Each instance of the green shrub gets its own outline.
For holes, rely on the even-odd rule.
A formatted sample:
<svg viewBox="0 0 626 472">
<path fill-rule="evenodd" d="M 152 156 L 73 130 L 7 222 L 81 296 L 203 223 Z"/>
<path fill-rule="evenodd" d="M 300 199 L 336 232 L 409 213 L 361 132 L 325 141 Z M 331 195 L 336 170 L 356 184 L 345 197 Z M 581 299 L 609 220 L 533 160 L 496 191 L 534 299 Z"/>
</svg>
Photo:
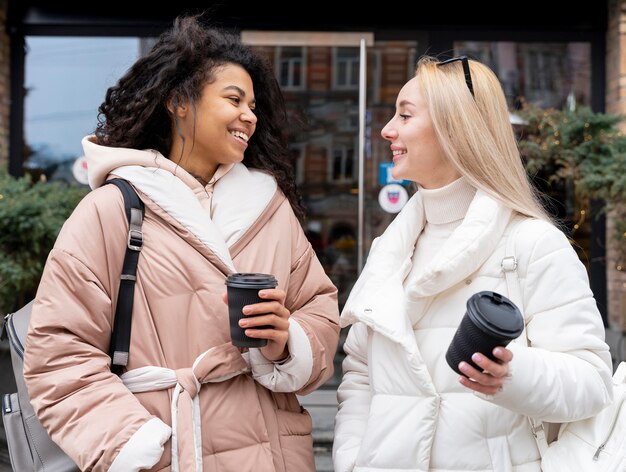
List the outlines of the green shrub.
<svg viewBox="0 0 626 472">
<path fill-rule="evenodd" d="M 82 187 L 70 186 L 58 183 L 32 182 L 30 177 L 13 178 L 4 169 L 0 169 L 0 313 L 6 313 L 26 303 L 34 296 L 48 255 L 64 222 L 88 190 Z"/>
</svg>

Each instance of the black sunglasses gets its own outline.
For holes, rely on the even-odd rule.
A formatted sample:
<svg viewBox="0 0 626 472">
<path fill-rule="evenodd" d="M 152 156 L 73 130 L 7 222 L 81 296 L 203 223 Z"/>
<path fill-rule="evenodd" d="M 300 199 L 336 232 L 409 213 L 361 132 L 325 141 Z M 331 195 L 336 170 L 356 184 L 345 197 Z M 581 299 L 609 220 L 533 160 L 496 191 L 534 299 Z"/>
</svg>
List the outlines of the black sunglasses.
<svg viewBox="0 0 626 472">
<path fill-rule="evenodd" d="M 445 65 L 457 61 L 461 61 L 467 86 L 473 97 L 475 97 L 471 75 L 470 70 L 469 64 L 467 56 L 460 56 L 454 57 L 443 61 L 436 64 L 439 66 Z"/>
</svg>

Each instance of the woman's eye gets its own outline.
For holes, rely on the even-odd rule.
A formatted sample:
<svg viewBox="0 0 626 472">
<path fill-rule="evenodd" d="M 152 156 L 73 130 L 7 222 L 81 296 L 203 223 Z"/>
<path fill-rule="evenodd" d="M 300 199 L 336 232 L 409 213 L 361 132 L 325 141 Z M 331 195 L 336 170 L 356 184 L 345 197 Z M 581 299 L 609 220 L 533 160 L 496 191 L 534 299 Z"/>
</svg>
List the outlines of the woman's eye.
<svg viewBox="0 0 626 472">
<path fill-rule="evenodd" d="M 402 120 L 405 120 L 409 118 L 409 115 L 403 114 L 401 114 L 399 115 Z"/>
<path fill-rule="evenodd" d="M 229 97 L 231 101 L 235 102 L 233 103 L 239 104 L 241 100 L 240 97 L 236 96 L 231 96 L 233 97 Z"/>
</svg>

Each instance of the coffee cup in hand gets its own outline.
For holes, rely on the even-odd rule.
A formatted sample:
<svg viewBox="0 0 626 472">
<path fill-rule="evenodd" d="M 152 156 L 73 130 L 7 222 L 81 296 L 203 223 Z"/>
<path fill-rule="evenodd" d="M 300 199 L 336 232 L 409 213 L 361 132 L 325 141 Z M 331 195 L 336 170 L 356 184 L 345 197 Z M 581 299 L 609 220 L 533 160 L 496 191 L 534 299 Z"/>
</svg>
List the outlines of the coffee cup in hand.
<svg viewBox="0 0 626 472">
<path fill-rule="evenodd" d="M 234 273 L 229 275 L 226 281 L 231 338 L 233 345 L 240 347 L 262 347 L 267 345 L 267 339 L 256 338 L 252 338 L 245 335 L 245 329 L 239 326 L 239 321 L 243 318 L 261 315 L 244 315 L 242 310 L 244 306 L 266 301 L 259 297 L 258 292 L 263 289 L 275 288 L 278 284 L 274 276 L 270 274 L 254 273 Z M 253 329 L 262 329 L 267 328 L 264 326 L 260 326 Z"/>
<path fill-rule="evenodd" d="M 524 324 L 524 319 L 518 307 L 509 299 L 493 291 L 483 291 L 475 294 L 467 300 L 467 309 L 446 353 L 446 360 L 452 369 L 458 373 L 464 375 L 459 369 L 459 362 L 464 361 L 481 372 L 483 370 L 470 359 L 474 353 L 480 353 L 493 360 L 498 361 L 493 354 L 493 349 L 498 346 L 505 346 L 512 340 L 516 338 L 523 332 Z"/>
</svg>

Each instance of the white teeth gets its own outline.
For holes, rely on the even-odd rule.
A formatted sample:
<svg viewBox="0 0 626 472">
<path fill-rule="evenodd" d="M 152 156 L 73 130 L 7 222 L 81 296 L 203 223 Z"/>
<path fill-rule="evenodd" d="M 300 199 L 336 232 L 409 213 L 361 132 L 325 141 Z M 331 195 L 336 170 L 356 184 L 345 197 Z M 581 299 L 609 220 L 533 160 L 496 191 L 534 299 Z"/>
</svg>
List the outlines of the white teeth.
<svg viewBox="0 0 626 472">
<path fill-rule="evenodd" d="M 392 153 L 395 157 L 395 155 L 400 155 L 405 153 L 407 151 L 405 150 L 393 150 Z"/>
<path fill-rule="evenodd" d="M 240 131 L 234 130 L 235 131 L 231 131 L 231 134 L 242 139 L 247 142 L 249 141 L 249 136 L 245 133 Z"/>
</svg>

